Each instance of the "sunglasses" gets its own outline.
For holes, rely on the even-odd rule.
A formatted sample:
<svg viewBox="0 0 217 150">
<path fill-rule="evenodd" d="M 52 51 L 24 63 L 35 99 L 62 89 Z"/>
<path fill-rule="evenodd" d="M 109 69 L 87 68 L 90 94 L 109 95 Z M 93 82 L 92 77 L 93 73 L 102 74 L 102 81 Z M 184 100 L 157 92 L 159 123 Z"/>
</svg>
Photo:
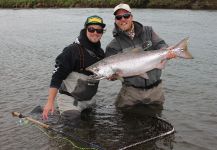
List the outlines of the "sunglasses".
<svg viewBox="0 0 217 150">
<path fill-rule="evenodd" d="M 126 13 L 126 14 L 121 15 L 117 15 L 114 17 L 118 20 L 121 20 L 122 18 L 127 19 L 132 15 L 130 13 Z"/>
<path fill-rule="evenodd" d="M 88 27 L 90 28 L 87 28 L 88 32 L 93 33 L 96 31 L 98 34 L 102 34 L 104 31 L 104 29 L 96 29 L 92 27 Z"/>
</svg>

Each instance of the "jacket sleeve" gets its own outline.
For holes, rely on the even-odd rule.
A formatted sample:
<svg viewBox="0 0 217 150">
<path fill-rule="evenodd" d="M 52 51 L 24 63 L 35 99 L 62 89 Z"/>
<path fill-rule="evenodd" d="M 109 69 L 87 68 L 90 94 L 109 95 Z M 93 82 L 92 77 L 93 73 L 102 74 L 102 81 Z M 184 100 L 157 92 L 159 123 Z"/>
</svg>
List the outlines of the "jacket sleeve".
<svg viewBox="0 0 217 150">
<path fill-rule="evenodd" d="M 58 89 L 59 89 L 61 85 L 63 80 L 74 70 L 76 63 L 76 56 L 77 56 L 76 52 L 73 48 L 72 46 L 67 46 L 69 47 L 64 48 L 63 52 L 59 55 L 57 57 L 55 61 L 55 69 L 54 67 L 52 78 L 50 83 L 50 87 L 54 87 Z"/>
<path fill-rule="evenodd" d="M 161 38 L 159 36 L 156 32 L 154 32 L 153 28 L 150 26 L 144 26 L 143 29 L 144 29 L 144 33 L 146 38 L 151 40 L 152 44 L 152 50 L 157 50 L 159 49 L 168 47 L 168 46 L 165 41 Z"/>
<path fill-rule="evenodd" d="M 154 49 L 158 50 L 159 49 L 163 48 L 167 48 L 168 46 L 165 41 L 161 38 L 160 38 L 156 32 L 155 33 L 151 27 L 152 33 L 151 31 L 152 35 L 152 40 Z"/>
</svg>

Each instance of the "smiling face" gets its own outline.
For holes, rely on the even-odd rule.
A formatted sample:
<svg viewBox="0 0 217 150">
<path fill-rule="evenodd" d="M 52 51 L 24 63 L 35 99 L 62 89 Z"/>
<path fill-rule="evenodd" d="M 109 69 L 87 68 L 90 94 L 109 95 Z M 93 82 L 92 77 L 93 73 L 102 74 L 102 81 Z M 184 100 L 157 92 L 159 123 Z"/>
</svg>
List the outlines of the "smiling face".
<svg viewBox="0 0 217 150">
<path fill-rule="evenodd" d="M 127 32 L 131 30 L 133 21 L 133 17 L 131 14 L 128 18 L 123 16 L 128 16 L 125 14 L 129 14 L 129 12 L 125 10 L 121 9 L 117 11 L 115 15 L 116 16 L 115 21 L 115 22 L 120 29 Z M 119 21 L 117 16 L 121 16 L 123 17 L 119 17 Z"/>
<path fill-rule="evenodd" d="M 86 33 L 88 38 L 92 43 L 96 43 L 99 42 L 103 34 L 103 28 L 99 25 L 88 25 L 87 28 Z"/>
</svg>

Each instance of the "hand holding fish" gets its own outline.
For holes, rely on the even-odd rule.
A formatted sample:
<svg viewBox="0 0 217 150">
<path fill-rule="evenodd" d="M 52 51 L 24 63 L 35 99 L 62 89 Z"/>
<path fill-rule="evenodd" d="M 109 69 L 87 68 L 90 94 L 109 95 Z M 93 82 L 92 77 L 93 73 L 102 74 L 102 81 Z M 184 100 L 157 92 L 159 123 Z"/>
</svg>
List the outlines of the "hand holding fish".
<svg viewBox="0 0 217 150">
<path fill-rule="evenodd" d="M 170 46 L 166 49 L 169 51 L 166 56 L 168 60 L 169 59 L 176 58 L 177 56 L 172 50 L 176 47 L 174 46 Z"/>
<path fill-rule="evenodd" d="M 116 71 L 115 73 L 110 76 L 106 78 L 107 80 L 114 81 L 120 79 L 121 75 L 122 76 L 120 71 Z"/>
<path fill-rule="evenodd" d="M 105 79 L 112 81 L 118 80 L 117 79 L 117 75 L 115 74 L 113 74 Z"/>
</svg>

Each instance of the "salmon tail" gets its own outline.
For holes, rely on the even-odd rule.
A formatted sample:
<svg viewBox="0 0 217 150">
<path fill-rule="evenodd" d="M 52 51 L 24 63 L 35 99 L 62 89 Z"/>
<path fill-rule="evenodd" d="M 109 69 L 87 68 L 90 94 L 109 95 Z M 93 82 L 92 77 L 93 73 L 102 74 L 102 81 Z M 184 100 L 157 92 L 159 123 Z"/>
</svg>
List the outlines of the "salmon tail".
<svg viewBox="0 0 217 150">
<path fill-rule="evenodd" d="M 190 38 L 186 37 L 188 38 L 185 38 L 182 40 L 176 45 L 174 47 L 175 52 L 177 56 L 182 58 L 189 59 L 193 59 L 193 57 L 189 51 L 188 50 L 188 39 Z"/>
</svg>

